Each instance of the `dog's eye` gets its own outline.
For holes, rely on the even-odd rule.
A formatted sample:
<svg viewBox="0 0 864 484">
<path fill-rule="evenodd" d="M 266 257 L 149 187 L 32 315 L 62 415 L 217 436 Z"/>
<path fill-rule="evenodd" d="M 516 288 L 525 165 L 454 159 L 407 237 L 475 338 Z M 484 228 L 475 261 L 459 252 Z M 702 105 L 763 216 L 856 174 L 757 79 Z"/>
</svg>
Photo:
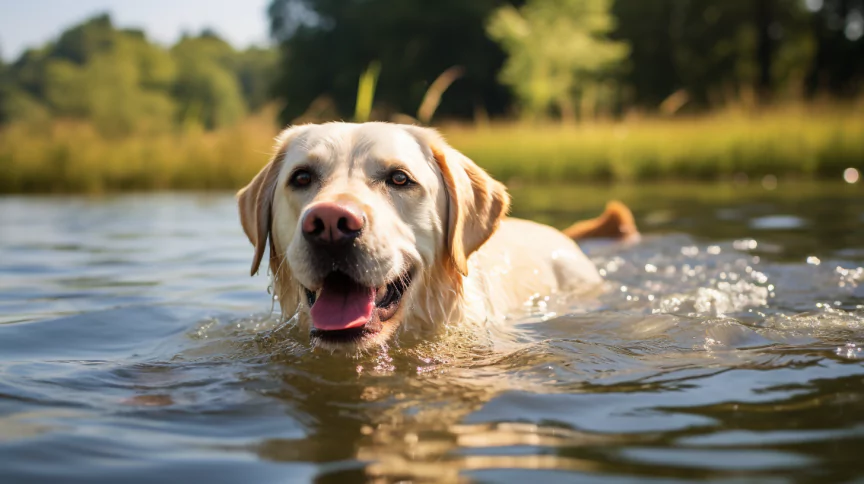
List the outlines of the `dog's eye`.
<svg viewBox="0 0 864 484">
<path fill-rule="evenodd" d="M 294 172 L 291 176 L 288 182 L 289 185 L 296 188 L 302 188 L 307 186 L 311 184 L 313 177 L 309 171 L 300 169 Z"/>
<path fill-rule="evenodd" d="M 400 170 L 396 170 L 389 175 L 387 179 L 387 183 L 392 186 L 401 187 L 405 187 L 413 184 L 414 183 L 408 175 L 404 171 Z"/>
</svg>

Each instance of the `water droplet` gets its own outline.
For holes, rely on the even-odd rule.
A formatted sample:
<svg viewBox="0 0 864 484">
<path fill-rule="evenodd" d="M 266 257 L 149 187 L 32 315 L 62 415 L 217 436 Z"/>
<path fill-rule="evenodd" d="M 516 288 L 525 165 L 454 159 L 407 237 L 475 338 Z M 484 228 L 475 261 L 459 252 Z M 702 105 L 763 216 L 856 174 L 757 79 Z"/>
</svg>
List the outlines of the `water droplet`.
<svg viewBox="0 0 864 484">
<path fill-rule="evenodd" d="M 854 184 L 858 182 L 860 178 L 860 175 L 858 170 L 854 168 L 847 168 L 844 172 L 843 177 L 846 182 L 850 184 Z"/>
<path fill-rule="evenodd" d="M 861 348 L 857 347 L 857 345 L 853 343 L 848 343 L 841 347 L 839 347 L 834 351 L 839 356 L 851 359 L 856 359 L 860 357 Z"/>
</svg>

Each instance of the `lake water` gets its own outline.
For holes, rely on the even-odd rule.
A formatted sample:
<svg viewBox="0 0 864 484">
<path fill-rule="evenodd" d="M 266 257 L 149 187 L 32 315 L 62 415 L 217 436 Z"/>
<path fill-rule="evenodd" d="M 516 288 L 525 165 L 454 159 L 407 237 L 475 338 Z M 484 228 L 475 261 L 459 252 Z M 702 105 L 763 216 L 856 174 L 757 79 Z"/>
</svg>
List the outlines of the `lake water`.
<svg viewBox="0 0 864 484">
<path fill-rule="evenodd" d="M 239 228 L 232 194 L 172 194 L 84 197 L 0 197 L 0 482 L 327 482 L 378 481 L 587 482 L 629 482 L 638 477 L 663 481 L 766 482 L 824 482 L 864 480 L 864 202 L 859 186 L 780 183 L 774 191 L 758 186 L 514 187 L 517 214 L 561 226 L 599 211 L 606 197 L 619 197 L 633 206 L 645 240 L 632 248 L 593 243 L 586 248 L 609 282 L 599 301 L 576 301 L 554 315 L 543 300 L 534 301 L 530 316 L 518 318 L 502 344 L 430 342 L 408 347 L 395 346 L 357 360 L 310 352 L 306 336 L 276 322 L 264 277 L 248 278 L 252 250 Z"/>
</svg>

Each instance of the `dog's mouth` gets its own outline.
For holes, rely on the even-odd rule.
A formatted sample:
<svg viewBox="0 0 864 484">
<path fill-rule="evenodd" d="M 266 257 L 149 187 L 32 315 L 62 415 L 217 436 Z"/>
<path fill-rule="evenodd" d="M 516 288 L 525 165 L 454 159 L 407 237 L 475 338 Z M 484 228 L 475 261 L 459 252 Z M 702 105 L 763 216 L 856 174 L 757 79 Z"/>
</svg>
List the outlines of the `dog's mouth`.
<svg viewBox="0 0 864 484">
<path fill-rule="evenodd" d="M 384 323 L 393 317 L 398 311 L 405 293 L 411 284 L 412 276 L 411 270 L 406 272 L 387 284 L 377 287 L 371 287 L 362 285 L 343 272 L 333 271 L 325 278 L 322 286 L 317 292 L 304 288 L 309 306 L 313 329 L 311 333 L 313 340 L 318 339 L 332 343 L 353 343 L 380 332 Z"/>
</svg>

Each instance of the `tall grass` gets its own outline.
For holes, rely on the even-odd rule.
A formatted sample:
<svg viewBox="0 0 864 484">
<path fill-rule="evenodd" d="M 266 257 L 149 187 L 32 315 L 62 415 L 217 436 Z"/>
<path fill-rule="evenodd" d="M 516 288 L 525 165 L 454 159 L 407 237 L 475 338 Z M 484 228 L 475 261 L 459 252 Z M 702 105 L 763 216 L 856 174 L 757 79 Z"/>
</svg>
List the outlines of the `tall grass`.
<svg viewBox="0 0 864 484">
<path fill-rule="evenodd" d="M 107 138 L 99 134 L 92 125 L 79 122 L 54 122 L 48 127 L 34 128 L 22 125 L 12 125 L 0 130 L 0 192 L 96 192 L 134 190 L 196 189 L 217 189 L 236 188 L 249 181 L 266 162 L 270 154 L 277 128 L 269 117 L 249 118 L 233 128 L 212 132 L 188 128 L 181 132 L 144 135 L 120 138 Z"/>
<path fill-rule="evenodd" d="M 373 104 L 375 91 L 381 68 L 381 63 L 377 61 L 373 61 L 361 75 L 358 84 L 358 90 L 355 109 L 355 116 L 354 118 L 356 122 L 364 122 L 368 121 L 371 113 Z"/>
<path fill-rule="evenodd" d="M 804 178 L 830 177 L 838 179 L 848 166 L 864 171 L 864 118 L 852 110 L 797 107 L 755 115 L 729 112 L 688 119 L 650 119 L 576 126 L 530 126 L 511 122 L 484 126 L 446 125 L 441 128 L 449 141 L 501 180 L 565 182 L 715 179 L 740 173 L 756 176 L 766 174 Z M 0 192 L 88 192 L 167 189 L 235 189 L 248 182 L 266 162 L 277 130 L 268 114 L 248 119 L 236 127 L 214 132 L 195 130 L 120 138 L 103 137 L 89 124 L 59 121 L 38 129 L 23 125 L 11 125 L 0 129 Z"/>
<path fill-rule="evenodd" d="M 793 107 L 760 114 L 728 112 L 686 119 L 645 119 L 629 122 L 593 124 L 576 127 L 560 125 L 533 127 L 517 124 L 493 125 L 488 128 L 457 126 L 443 128 L 448 141 L 502 180 L 521 179 L 528 181 L 637 181 L 657 179 L 687 179 L 710 180 L 737 174 L 809 177 L 840 177 L 845 168 L 864 168 L 864 116 L 851 110 Z"/>
</svg>

